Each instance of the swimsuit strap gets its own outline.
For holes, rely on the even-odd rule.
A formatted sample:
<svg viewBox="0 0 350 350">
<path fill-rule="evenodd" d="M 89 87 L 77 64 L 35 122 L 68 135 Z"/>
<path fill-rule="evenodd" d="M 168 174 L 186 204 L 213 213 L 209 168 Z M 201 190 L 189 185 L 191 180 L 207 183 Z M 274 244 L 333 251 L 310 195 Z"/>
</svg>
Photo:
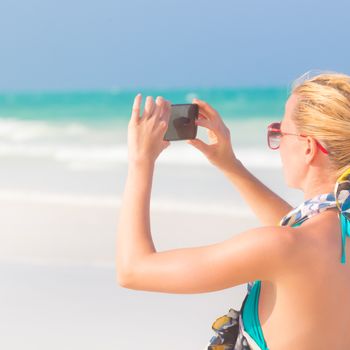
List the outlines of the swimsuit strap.
<svg viewBox="0 0 350 350">
<path fill-rule="evenodd" d="M 340 216 L 342 232 L 342 252 L 341 263 L 344 264 L 346 263 L 346 254 L 345 250 L 346 242 L 346 237 L 350 237 L 350 221 L 342 214 L 344 213 L 340 213 L 339 216 Z"/>
</svg>

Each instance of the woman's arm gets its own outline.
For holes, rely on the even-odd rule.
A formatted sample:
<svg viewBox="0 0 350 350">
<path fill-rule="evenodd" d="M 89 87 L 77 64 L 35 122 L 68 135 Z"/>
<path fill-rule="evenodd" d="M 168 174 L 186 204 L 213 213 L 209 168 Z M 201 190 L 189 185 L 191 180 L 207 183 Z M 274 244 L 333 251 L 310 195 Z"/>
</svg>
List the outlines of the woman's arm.
<svg viewBox="0 0 350 350">
<path fill-rule="evenodd" d="M 157 252 L 152 241 L 150 222 L 150 201 L 154 163 L 146 160 L 137 162 L 130 162 L 120 215 L 117 236 L 117 278 L 119 285 L 131 289 L 152 291 L 168 293 L 180 293 L 187 294 L 217 291 L 259 279 L 275 281 L 283 274 L 287 274 L 295 268 L 296 264 L 300 265 L 302 261 L 298 252 L 298 240 L 301 235 L 296 233 L 297 228 L 272 226 L 251 229 L 236 235 L 224 241 L 206 246 L 186 248 Z"/>
<path fill-rule="evenodd" d="M 137 258 L 131 262 L 127 275 L 120 275 L 119 284 L 125 288 L 166 293 L 189 294 L 212 292 L 221 290 L 257 280 L 267 280 L 275 282 L 301 269 L 307 262 L 307 249 L 300 249 L 301 245 L 299 241 L 304 235 L 297 233 L 303 228 L 297 228 L 273 226 L 256 228 L 237 234 L 226 240 L 218 243 L 204 246 L 175 249 L 159 252 L 145 252 L 150 246 L 146 243 L 150 237 L 144 230 L 133 233 L 133 237 L 139 237 L 144 244 L 144 251 L 138 243 L 140 250 L 136 252 Z"/>
<path fill-rule="evenodd" d="M 129 163 L 127 179 L 121 207 L 118 225 L 117 240 L 117 277 L 119 284 L 123 285 L 129 278 L 129 271 L 143 259 L 156 252 L 151 235 L 150 222 L 150 201 L 154 163 L 151 161 L 144 160 L 142 161 Z"/>
<path fill-rule="evenodd" d="M 193 102 L 199 104 L 199 118 L 196 124 L 207 129 L 208 133 L 209 145 L 198 139 L 186 141 L 201 151 L 207 157 L 209 161 L 221 171 L 238 190 L 245 201 L 246 201 L 263 225 L 277 225 L 284 215 L 294 208 L 293 207 L 267 187 L 248 171 L 236 157 L 233 151 L 231 141 L 230 131 L 223 121 L 219 113 L 206 102 L 198 99 L 193 99 Z"/>
<path fill-rule="evenodd" d="M 251 173 L 250 173 L 238 159 L 236 159 L 231 166 L 226 167 L 223 171 L 224 174 L 228 179 L 237 189 L 242 197 L 248 204 L 263 225 L 271 225 L 269 226 L 277 225 L 284 215 L 285 215 L 294 208 L 270 189 L 259 180 Z"/>
<path fill-rule="evenodd" d="M 116 249 L 117 255 L 116 259 L 117 279 L 121 283 L 128 279 L 129 273 L 143 258 L 155 252 L 150 230 L 150 199 L 154 166 L 156 160 L 160 153 L 171 144 L 163 139 L 170 119 L 171 103 L 158 96 L 155 102 L 151 96 L 147 97 L 143 114 L 140 116 L 142 97 L 139 93 L 135 98 L 132 108 L 131 117 L 128 126 L 128 172 L 119 219 L 117 233 L 117 245 Z"/>
</svg>

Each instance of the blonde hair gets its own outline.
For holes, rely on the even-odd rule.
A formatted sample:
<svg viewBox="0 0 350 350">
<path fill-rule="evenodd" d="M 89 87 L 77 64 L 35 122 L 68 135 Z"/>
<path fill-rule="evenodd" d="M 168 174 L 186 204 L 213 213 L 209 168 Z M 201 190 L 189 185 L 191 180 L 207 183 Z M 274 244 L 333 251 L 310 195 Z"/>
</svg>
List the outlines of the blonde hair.
<svg viewBox="0 0 350 350">
<path fill-rule="evenodd" d="M 311 76 L 310 70 L 298 78 L 292 83 L 291 92 L 297 95 L 298 101 L 293 112 L 292 117 L 295 123 L 298 132 L 313 137 L 327 149 L 332 169 L 338 178 L 350 165 L 350 76 L 342 73 L 327 71 Z"/>
</svg>

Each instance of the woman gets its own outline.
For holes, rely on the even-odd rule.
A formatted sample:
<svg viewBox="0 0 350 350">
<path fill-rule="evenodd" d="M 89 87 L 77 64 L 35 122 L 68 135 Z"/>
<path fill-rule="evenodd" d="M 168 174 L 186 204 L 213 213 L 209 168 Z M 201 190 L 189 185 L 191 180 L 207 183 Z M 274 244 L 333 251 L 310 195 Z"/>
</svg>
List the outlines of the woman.
<svg viewBox="0 0 350 350">
<path fill-rule="evenodd" d="M 349 249 L 345 249 L 346 237 L 349 233 L 350 171 L 350 77 L 340 73 L 325 73 L 295 83 L 285 106 L 285 112 L 281 123 L 274 123 L 268 126 L 268 146 L 273 149 L 279 149 L 286 183 L 290 187 L 304 191 L 304 202 L 294 209 L 251 174 L 236 157 L 232 149 L 229 130 L 224 124 L 217 111 L 204 101 L 193 99 L 199 106 L 200 115 L 197 124 L 208 129 L 210 145 L 198 140 L 187 141 L 207 156 L 210 162 L 223 172 L 251 207 L 262 223 L 261 227 L 248 230 L 219 243 L 199 247 L 156 252 L 150 230 L 149 206 L 154 164 L 158 156 L 170 143 L 162 140 L 169 121 L 170 103 L 159 96 L 154 104 L 152 98 L 147 97 L 144 113 L 140 119 L 141 95 L 136 96 L 128 129 L 129 167 L 117 234 L 117 275 L 119 284 L 125 288 L 172 293 L 199 293 L 215 291 L 248 283 L 248 292 L 241 311 L 232 310 L 212 324 L 215 332 L 208 345 L 207 349 L 268 349 L 273 350 L 350 349 L 350 263 L 346 264 L 350 257 Z"/>
</svg>

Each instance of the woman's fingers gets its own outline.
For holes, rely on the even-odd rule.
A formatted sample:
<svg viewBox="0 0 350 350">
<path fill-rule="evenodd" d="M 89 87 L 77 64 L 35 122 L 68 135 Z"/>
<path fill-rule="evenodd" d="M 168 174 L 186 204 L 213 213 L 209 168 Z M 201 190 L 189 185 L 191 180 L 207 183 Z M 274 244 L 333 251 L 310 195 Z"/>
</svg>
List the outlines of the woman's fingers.
<svg viewBox="0 0 350 350">
<path fill-rule="evenodd" d="M 195 123 L 204 127 L 215 133 L 219 137 L 223 136 L 227 137 L 229 130 L 223 121 L 218 112 L 207 103 L 203 101 L 197 99 L 193 99 L 193 101 L 197 101 L 200 106 L 198 118 Z"/>
<path fill-rule="evenodd" d="M 193 103 L 198 104 L 199 108 L 199 112 L 200 112 L 206 117 L 209 119 L 214 120 L 218 118 L 218 112 L 207 103 L 207 102 L 195 98 L 191 101 L 193 101 Z"/>
<path fill-rule="evenodd" d="M 134 99 L 130 121 L 136 123 L 139 121 L 140 117 L 140 112 L 142 99 L 142 95 L 139 93 Z"/>
<path fill-rule="evenodd" d="M 166 124 L 164 125 L 168 125 L 170 119 L 171 111 L 171 105 L 170 101 L 164 100 L 163 110 L 162 112 L 161 119 L 165 121 Z"/>
<path fill-rule="evenodd" d="M 163 127 L 167 126 L 170 118 L 171 110 L 171 103 L 160 96 L 157 96 L 156 101 L 153 100 L 152 96 L 147 96 L 144 110 L 142 118 L 144 120 L 153 120 L 157 124 Z"/>
<path fill-rule="evenodd" d="M 211 121 L 207 119 L 203 118 L 199 118 L 195 120 L 196 125 L 204 127 L 210 130 L 213 130 L 213 126 Z"/>
<path fill-rule="evenodd" d="M 142 118 L 147 119 L 151 116 L 155 107 L 155 104 L 153 99 L 152 96 L 147 96 L 145 104 L 145 106 Z"/>
<path fill-rule="evenodd" d="M 164 100 L 161 96 L 157 96 L 155 103 L 155 107 L 152 116 L 152 118 L 159 119 L 159 118 L 161 115 L 163 106 L 162 105 Z"/>
</svg>

